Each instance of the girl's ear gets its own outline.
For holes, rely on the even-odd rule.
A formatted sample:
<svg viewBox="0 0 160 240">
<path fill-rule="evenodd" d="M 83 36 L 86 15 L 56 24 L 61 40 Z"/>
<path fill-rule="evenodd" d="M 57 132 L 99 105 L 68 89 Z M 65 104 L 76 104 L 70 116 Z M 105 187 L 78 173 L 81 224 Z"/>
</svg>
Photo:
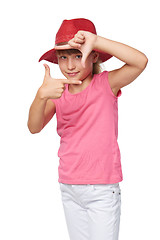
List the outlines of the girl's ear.
<svg viewBox="0 0 160 240">
<path fill-rule="evenodd" d="M 93 55 L 93 63 L 96 63 L 97 62 L 99 57 L 99 53 L 98 52 L 94 52 Z"/>
</svg>

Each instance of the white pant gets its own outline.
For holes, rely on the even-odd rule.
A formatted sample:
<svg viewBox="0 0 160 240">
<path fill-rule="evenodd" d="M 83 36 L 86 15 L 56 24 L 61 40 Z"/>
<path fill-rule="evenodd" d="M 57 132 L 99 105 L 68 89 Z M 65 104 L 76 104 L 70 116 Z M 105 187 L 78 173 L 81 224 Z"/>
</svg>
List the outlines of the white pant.
<svg viewBox="0 0 160 240">
<path fill-rule="evenodd" d="M 69 184 L 59 183 L 60 185 L 63 207 L 70 240 L 118 240 L 120 220 L 121 210 L 121 191 L 119 183 L 111 184 Z"/>
</svg>

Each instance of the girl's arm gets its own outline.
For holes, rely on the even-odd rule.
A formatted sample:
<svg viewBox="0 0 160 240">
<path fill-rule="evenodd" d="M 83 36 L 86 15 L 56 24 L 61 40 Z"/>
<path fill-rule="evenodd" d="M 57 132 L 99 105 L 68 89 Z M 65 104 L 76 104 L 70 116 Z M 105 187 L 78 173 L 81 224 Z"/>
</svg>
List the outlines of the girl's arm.
<svg viewBox="0 0 160 240">
<path fill-rule="evenodd" d="M 145 68 L 147 64 L 148 60 L 144 53 L 141 52 L 129 46 L 122 43 L 110 40 L 86 31 L 79 31 L 75 34 L 74 38 L 69 41 L 68 44 L 59 46 L 55 46 L 55 49 L 66 49 L 75 48 L 79 49 L 82 53 L 83 54 L 82 59 L 82 64 L 85 68 L 85 62 L 88 56 L 92 50 L 96 49 L 107 53 L 113 56 L 126 63 L 125 64 L 125 65 L 118 69 L 109 72 L 108 74 L 108 78 L 111 87 L 115 94 L 116 93 L 117 93 L 119 89 L 129 84 L 138 77 Z"/>
<path fill-rule="evenodd" d="M 117 93 L 119 89 L 129 84 L 137 78 L 142 72 L 145 68 L 147 64 L 148 60 L 144 53 L 141 52 L 136 49 L 122 43 L 114 41 L 98 36 L 97 37 L 95 43 L 95 48 L 102 51 L 106 52 L 114 56 L 125 63 L 121 68 L 111 71 L 108 74 L 108 79 L 110 83 L 111 88 Z"/>
<path fill-rule="evenodd" d="M 138 67 L 136 68 L 144 69 L 146 65 L 147 61 L 147 58 L 144 53 L 141 52 L 134 48 L 129 46 L 122 43 L 111 40 L 98 36 L 97 37 L 95 43 L 95 48 L 102 51 L 106 52 L 114 56 L 120 60 L 131 66 Z"/>
<path fill-rule="evenodd" d="M 51 77 L 50 73 L 50 69 L 48 65 L 47 64 L 43 64 L 45 68 L 45 74 L 44 78 L 43 83 L 39 89 L 38 90 L 34 100 L 30 107 L 28 119 L 28 127 L 31 133 L 36 133 L 40 132 L 51 119 L 55 113 L 56 112 L 56 108 L 55 103 L 50 100 L 51 99 L 56 99 L 61 97 L 63 93 L 65 88 L 65 84 L 81 84 L 81 81 L 76 80 L 60 79 L 55 79 Z"/>
<path fill-rule="evenodd" d="M 39 133 L 44 127 L 51 119 L 55 113 L 56 112 L 56 108 L 54 103 L 49 99 L 45 99 L 41 93 L 40 88 L 37 92 L 36 96 L 30 108 L 29 112 L 28 121 L 27 123 L 29 131 L 33 134 L 35 133 Z"/>
</svg>

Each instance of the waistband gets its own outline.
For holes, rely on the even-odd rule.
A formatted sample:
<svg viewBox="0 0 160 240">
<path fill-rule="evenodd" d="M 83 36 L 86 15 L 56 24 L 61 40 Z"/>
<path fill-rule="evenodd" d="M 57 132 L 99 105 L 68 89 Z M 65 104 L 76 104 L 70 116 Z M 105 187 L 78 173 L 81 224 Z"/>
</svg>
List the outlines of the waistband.
<svg viewBox="0 0 160 240">
<path fill-rule="evenodd" d="M 97 185 L 98 186 L 106 186 L 110 188 L 115 187 L 119 187 L 119 181 L 118 183 L 108 184 L 68 184 L 59 182 L 59 184 L 60 184 L 73 187 L 77 187 L 92 186 L 96 185 L 95 186 Z"/>
</svg>

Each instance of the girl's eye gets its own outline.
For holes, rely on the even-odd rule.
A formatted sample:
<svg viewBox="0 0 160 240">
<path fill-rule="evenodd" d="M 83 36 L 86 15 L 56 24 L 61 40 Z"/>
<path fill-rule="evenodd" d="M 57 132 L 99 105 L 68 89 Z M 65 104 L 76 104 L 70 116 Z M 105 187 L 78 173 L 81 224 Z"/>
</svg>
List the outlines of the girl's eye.
<svg viewBox="0 0 160 240">
<path fill-rule="evenodd" d="M 76 58 L 80 59 L 82 56 L 83 55 L 76 55 Z"/>
<path fill-rule="evenodd" d="M 60 56 L 60 59 L 66 59 L 66 56 Z"/>
</svg>

